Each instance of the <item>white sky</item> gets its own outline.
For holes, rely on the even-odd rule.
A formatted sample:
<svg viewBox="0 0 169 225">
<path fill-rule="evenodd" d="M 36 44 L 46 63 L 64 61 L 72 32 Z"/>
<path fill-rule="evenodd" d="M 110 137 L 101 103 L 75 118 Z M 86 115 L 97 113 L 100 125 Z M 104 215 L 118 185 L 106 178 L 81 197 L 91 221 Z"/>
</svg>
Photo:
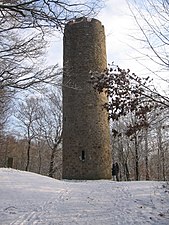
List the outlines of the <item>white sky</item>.
<svg viewBox="0 0 169 225">
<path fill-rule="evenodd" d="M 105 8 L 103 8 L 97 17 L 102 23 L 105 28 L 106 37 L 107 55 L 107 62 L 110 63 L 113 61 L 121 68 L 128 69 L 128 68 L 133 72 L 141 76 L 148 75 L 151 73 L 145 68 L 148 67 L 155 71 L 157 70 L 157 65 L 147 59 L 137 61 L 136 59 L 141 56 L 134 48 L 145 52 L 146 54 L 147 49 L 141 49 L 142 47 L 139 41 L 134 40 L 130 35 L 136 34 L 135 36 L 139 35 L 139 30 L 133 18 L 126 2 L 126 0 L 105 0 Z M 54 37 L 51 42 L 51 46 L 49 54 L 48 61 L 50 64 L 55 63 L 59 63 L 60 66 L 62 66 L 63 58 L 63 53 L 62 36 L 57 33 L 57 37 Z M 157 77 L 154 77 L 156 83 L 159 81 Z M 162 86 L 167 84 L 162 83 Z"/>
</svg>

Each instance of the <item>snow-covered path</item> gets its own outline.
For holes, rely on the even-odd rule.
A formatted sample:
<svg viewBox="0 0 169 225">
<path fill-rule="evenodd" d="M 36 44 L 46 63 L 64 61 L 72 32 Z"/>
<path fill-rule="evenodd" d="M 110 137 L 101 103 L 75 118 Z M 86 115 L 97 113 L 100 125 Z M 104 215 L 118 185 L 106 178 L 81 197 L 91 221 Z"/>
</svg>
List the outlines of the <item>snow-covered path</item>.
<svg viewBox="0 0 169 225">
<path fill-rule="evenodd" d="M 34 224 L 43 225 L 73 225 L 77 224 L 82 225 L 138 225 L 144 224 L 163 225 L 169 225 L 169 193 L 162 188 L 163 182 L 117 182 L 104 180 L 96 181 L 61 181 L 53 179 L 36 174 L 1 168 L 0 171 L 0 225 L 30 225 Z"/>
</svg>

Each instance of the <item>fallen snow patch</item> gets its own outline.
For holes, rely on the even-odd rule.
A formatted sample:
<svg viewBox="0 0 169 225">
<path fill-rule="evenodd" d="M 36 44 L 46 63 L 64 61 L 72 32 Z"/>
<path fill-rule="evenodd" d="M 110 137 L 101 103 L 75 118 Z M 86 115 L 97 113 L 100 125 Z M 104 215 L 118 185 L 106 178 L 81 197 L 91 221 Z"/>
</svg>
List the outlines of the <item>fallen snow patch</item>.
<svg viewBox="0 0 169 225">
<path fill-rule="evenodd" d="M 57 180 L 43 176 L 37 174 L 10 169 L 0 168 L 0 225 L 30 225 L 34 224 L 43 225 L 72 225 L 76 224 L 83 225 L 138 225 L 145 224 L 162 225 L 169 225 L 169 194 L 166 190 L 164 182 L 143 181 L 137 182 L 117 182 L 109 180 L 83 181 Z"/>
</svg>

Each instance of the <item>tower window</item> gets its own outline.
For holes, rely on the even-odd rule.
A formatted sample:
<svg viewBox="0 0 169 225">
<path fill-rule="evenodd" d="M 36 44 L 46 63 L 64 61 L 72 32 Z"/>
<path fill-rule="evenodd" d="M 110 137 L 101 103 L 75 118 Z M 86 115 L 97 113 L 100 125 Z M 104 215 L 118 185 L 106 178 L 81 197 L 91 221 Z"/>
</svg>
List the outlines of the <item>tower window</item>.
<svg viewBox="0 0 169 225">
<path fill-rule="evenodd" d="M 8 157 L 7 166 L 8 168 L 12 168 L 13 166 L 13 158 L 12 157 Z"/>
<path fill-rule="evenodd" d="M 81 158 L 83 162 L 85 159 L 85 151 L 83 149 L 82 151 Z"/>
</svg>

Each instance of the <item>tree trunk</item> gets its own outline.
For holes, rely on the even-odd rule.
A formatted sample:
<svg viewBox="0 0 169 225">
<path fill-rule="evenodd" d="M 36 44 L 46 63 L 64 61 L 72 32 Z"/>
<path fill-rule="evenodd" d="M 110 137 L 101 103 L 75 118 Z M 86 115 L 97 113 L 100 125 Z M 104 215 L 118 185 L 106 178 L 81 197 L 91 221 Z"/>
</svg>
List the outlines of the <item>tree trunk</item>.
<svg viewBox="0 0 169 225">
<path fill-rule="evenodd" d="M 157 167 L 158 181 L 162 180 L 161 179 L 161 177 L 162 173 L 161 175 L 162 171 L 161 166 L 161 161 L 162 147 L 162 136 L 161 131 L 161 127 L 160 125 L 157 129 L 157 133 L 158 147 L 158 158 Z"/>
<path fill-rule="evenodd" d="M 130 177 L 127 161 L 125 164 L 125 172 L 127 181 L 130 181 Z"/>
<path fill-rule="evenodd" d="M 146 175 L 146 180 L 149 180 L 149 168 L 148 153 L 148 128 L 146 128 L 145 131 L 145 161 Z"/>
<path fill-rule="evenodd" d="M 54 146 L 52 150 L 50 161 L 49 173 L 49 177 L 52 177 L 53 179 L 54 173 L 54 161 L 56 149 L 57 146 Z"/>
<path fill-rule="evenodd" d="M 29 140 L 28 143 L 27 154 L 27 158 L 26 169 L 24 170 L 28 171 L 29 170 L 30 158 L 30 154 L 31 144 L 31 140 Z"/>
<path fill-rule="evenodd" d="M 61 143 L 62 139 L 62 132 L 61 134 L 58 138 L 58 135 L 55 139 L 55 143 L 53 145 L 51 156 L 50 162 L 49 173 L 49 177 L 52 177 L 53 179 L 54 175 L 54 171 L 55 173 L 54 166 L 54 160 L 56 151 L 59 144 Z"/>
<path fill-rule="evenodd" d="M 138 143 L 137 136 L 135 133 L 134 137 L 135 143 L 135 180 L 138 181 L 139 179 L 139 162 L 138 147 Z"/>
<path fill-rule="evenodd" d="M 41 147 L 39 141 L 38 144 L 38 150 L 39 160 L 39 164 L 38 173 L 41 174 L 41 163 L 42 159 L 41 154 Z"/>
</svg>

